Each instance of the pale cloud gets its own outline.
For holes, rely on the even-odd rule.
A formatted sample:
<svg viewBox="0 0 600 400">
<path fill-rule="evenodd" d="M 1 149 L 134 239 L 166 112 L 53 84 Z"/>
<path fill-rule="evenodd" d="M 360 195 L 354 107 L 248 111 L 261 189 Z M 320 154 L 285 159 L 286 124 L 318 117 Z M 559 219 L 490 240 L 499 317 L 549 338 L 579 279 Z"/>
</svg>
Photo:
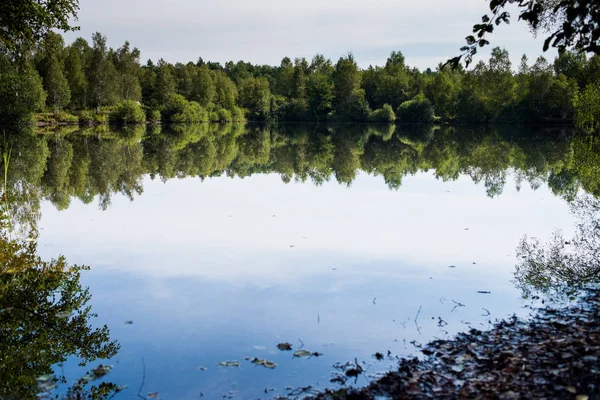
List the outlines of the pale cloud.
<svg viewBox="0 0 600 400">
<path fill-rule="evenodd" d="M 253 63 L 277 65 L 283 57 L 310 57 L 319 52 L 334 60 L 350 51 L 354 53 L 360 65 L 383 64 L 391 51 L 402 50 L 409 64 L 421 68 L 434 67 L 437 63 L 457 54 L 471 28 L 487 10 L 487 3 L 480 0 L 305 0 L 301 2 L 286 0 L 229 0 L 216 2 L 205 0 L 82 0 L 79 18 L 81 32 L 67 35 L 69 41 L 78 35 L 89 38 L 93 32 L 99 31 L 107 35 L 110 46 L 118 47 L 126 40 L 141 49 L 143 59 L 165 59 L 171 62 L 196 61 L 200 56 L 205 60 L 224 62 L 231 60 L 245 60 Z M 524 24 L 515 22 L 509 27 L 503 25 L 493 37 L 493 44 L 508 48 L 515 64 L 524 52 L 535 58 L 541 52 L 541 40 L 533 38 Z"/>
</svg>

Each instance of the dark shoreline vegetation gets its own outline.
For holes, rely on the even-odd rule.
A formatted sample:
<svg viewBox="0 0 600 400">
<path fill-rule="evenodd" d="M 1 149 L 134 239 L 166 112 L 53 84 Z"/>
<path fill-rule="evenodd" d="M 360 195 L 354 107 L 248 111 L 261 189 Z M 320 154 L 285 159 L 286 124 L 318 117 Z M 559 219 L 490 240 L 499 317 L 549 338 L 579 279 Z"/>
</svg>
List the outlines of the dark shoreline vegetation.
<svg viewBox="0 0 600 400">
<path fill-rule="evenodd" d="M 481 61 L 471 70 L 439 67 L 422 71 L 408 66 L 401 52 L 393 52 L 384 65 L 360 69 L 351 53 L 334 63 L 318 54 L 310 61 L 304 58 L 284 58 L 279 66 L 255 65 L 242 61 L 220 64 L 199 59 L 195 62 L 171 64 L 164 61 L 140 63 L 140 51 L 127 42 L 117 49 L 108 48 L 105 37 L 98 33 L 93 35 L 91 45 L 81 38 L 66 46 L 60 34 L 49 32 L 39 44 L 21 50 L 18 57 L 0 53 L 0 122 L 7 124 L 21 123 L 94 125 L 110 123 L 124 125 L 151 122 L 177 123 L 251 121 L 323 122 L 478 123 L 543 123 L 574 124 L 581 128 L 594 129 L 600 126 L 600 56 L 565 52 L 551 62 L 541 57 L 531 63 L 525 55 L 517 69 L 512 65 L 507 50 L 495 48 L 488 62 Z"/>
</svg>

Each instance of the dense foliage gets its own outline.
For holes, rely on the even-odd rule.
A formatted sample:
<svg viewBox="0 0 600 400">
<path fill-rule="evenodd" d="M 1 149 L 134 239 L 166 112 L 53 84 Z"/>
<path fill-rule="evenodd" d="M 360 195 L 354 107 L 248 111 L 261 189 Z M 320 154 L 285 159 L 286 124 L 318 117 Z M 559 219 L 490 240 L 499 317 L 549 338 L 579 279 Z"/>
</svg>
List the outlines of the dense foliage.
<svg viewBox="0 0 600 400">
<path fill-rule="evenodd" d="M 66 46 L 61 36 L 51 31 L 20 64 L 12 63 L 8 55 L 0 55 L 0 95 L 4 100 L 0 113 L 5 122 L 29 120 L 34 111 L 57 115 L 67 112 L 77 115 L 82 123 L 107 121 L 112 111 L 112 121 L 121 123 L 142 122 L 141 114 L 132 104 L 141 103 L 147 120 L 179 123 L 251 120 L 256 121 L 294 121 L 395 122 L 418 123 L 439 121 L 514 123 L 552 122 L 571 123 L 590 128 L 598 128 L 600 57 L 563 53 L 552 63 L 541 57 L 531 64 L 524 55 L 520 65 L 514 69 L 507 50 L 495 48 L 488 62 L 481 61 L 470 70 L 444 68 L 422 71 L 408 66 L 401 52 L 393 52 L 384 65 L 361 69 L 351 53 L 334 63 L 317 54 L 312 60 L 284 58 L 279 66 L 255 65 L 241 61 L 221 64 L 199 60 L 195 63 L 171 64 L 161 60 L 140 65 L 140 51 L 127 42 L 118 49 L 107 48 L 105 37 L 98 33 L 93 35 L 91 45 L 81 38 Z M 134 115 L 119 117 L 125 104 Z"/>
<path fill-rule="evenodd" d="M 3 0 L 0 4 L 0 50 L 9 52 L 13 54 L 18 53 L 22 48 L 41 39 L 49 32 L 54 29 L 59 29 L 65 31 L 74 30 L 78 28 L 71 25 L 70 19 L 77 17 L 79 6 L 79 0 Z"/>
<path fill-rule="evenodd" d="M 104 326 L 96 328 L 91 325 L 94 315 L 89 304 L 91 293 L 80 284 L 81 273 L 88 267 L 68 265 L 63 257 L 47 262 L 38 257 L 35 233 L 25 240 L 12 238 L 3 219 L 0 228 L 0 327 L 0 397 L 4 399 L 31 399 L 65 381 L 65 377 L 56 377 L 53 373 L 53 366 L 66 361 L 70 357 L 77 357 L 81 365 L 115 356 L 119 349 L 118 343 L 111 341 L 108 328 Z M 93 398 L 107 398 L 102 393 L 110 392 L 115 386 L 110 384 L 95 385 L 88 381 L 78 380 L 69 391 L 82 396 L 68 395 L 68 399 Z M 3 192 L 3 202 L 9 202 L 13 200 L 9 192 Z M 85 389 L 86 385 L 93 387 Z"/>
<path fill-rule="evenodd" d="M 543 48 L 544 52 L 551 47 L 558 49 L 559 53 L 563 53 L 567 50 L 573 50 L 579 53 L 587 52 L 600 54 L 600 0 L 585 0 L 581 1 L 565 0 L 489 0 L 490 13 L 483 16 L 481 22 L 473 26 L 473 35 L 466 36 L 466 46 L 462 47 L 463 54 L 452 59 L 448 62 L 456 66 L 464 58 L 468 67 L 479 47 L 489 46 L 488 35 L 494 32 L 496 26 L 506 23 L 510 23 L 511 16 L 507 9 L 510 5 L 517 5 L 519 12 L 519 20 L 525 21 L 534 33 L 547 35 Z"/>
<path fill-rule="evenodd" d="M 597 137 L 562 129 L 469 128 L 461 127 L 408 126 L 356 124 L 352 125 L 298 124 L 284 124 L 278 127 L 258 127 L 241 124 L 191 124 L 166 126 L 156 125 L 141 125 L 112 130 L 104 126 L 79 129 L 75 127 L 43 128 L 50 135 L 35 135 L 30 132 L 9 135 L 12 152 L 21 156 L 11 162 L 7 185 L 12 188 L 15 207 L 11 212 L 21 223 L 36 222 L 41 199 L 47 199 L 60 209 L 67 208 L 73 198 L 77 198 L 86 204 L 98 200 L 102 208 L 109 207 L 113 193 L 120 193 L 132 199 L 143 191 L 142 182 L 146 174 L 164 180 L 186 177 L 207 178 L 217 176 L 244 177 L 259 173 L 278 173 L 286 183 L 293 180 L 311 181 L 318 185 L 333 178 L 343 185 L 350 185 L 361 171 L 381 177 L 391 189 L 400 188 L 404 178 L 420 171 L 432 171 L 440 179 L 448 181 L 467 175 L 482 186 L 489 196 L 499 196 L 503 191 L 511 174 L 516 175 L 518 188 L 528 182 L 534 189 L 546 183 L 555 194 L 571 200 L 581 190 L 600 196 L 600 175 L 596 172 L 600 161 L 600 142 Z"/>
</svg>

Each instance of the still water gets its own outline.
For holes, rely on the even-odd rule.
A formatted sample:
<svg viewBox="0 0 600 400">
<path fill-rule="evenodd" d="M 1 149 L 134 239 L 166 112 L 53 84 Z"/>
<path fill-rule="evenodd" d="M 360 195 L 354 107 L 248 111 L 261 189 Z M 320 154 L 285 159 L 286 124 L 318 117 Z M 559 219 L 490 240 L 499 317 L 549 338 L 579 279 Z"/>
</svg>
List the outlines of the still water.
<svg viewBox="0 0 600 400">
<path fill-rule="evenodd" d="M 90 289 L 94 325 L 107 325 L 121 347 L 116 357 L 103 363 L 115 366 L 103 380 L 129 386 L 115 397 L 126 399 L 157 392 L 160 399 L 231 398 L 246 399 L 283 397 L 299 387 L 329 388 L 338 363 L 359 361 L 367 373 L 346 383 L 363 385 L 394 366 L 396 357 L 419 356 L 419 345 L 435 338 L 448 338 L 471 327 L 483 329 L 496 319 L 528 315 L 530 305 L 512 283 L 516 259 L 515 250 L 524 235 L 546 239 L 558 227 L 569 236 L 573 223 L 567 200 L 579 192 L 598 190 L 597 177 L 584 169 L 585 139 L 572 132 L 452 128 L 407 130 L 378 127 L 283 127 L 275 128 L 249 127 L 206 127 L 175 131 L 128 133 L 110 132 L 80 132 L 58 135 L 27 133 L 16 146 L 12 185 L 22 193 L 14 212 L 39 232 L 38 251 L 45 260 L 63 254 L 69 263 L 90 265 L 81 282 Z M 73 382 L 88 370 L 71 357 L 54 371 Z M 278 364 L 273 370 L 250 362 L 254 357 Z M 276 345 L 287 341 L 294 350 L 281 352 Z M 293 357 L 300 348 L 319 356 Z M 238 367 L 217 366 L 225 361 L 238 361 Z M 386 356 L 381 362 L 373 356 L 377 351 Z"/>
</svg>

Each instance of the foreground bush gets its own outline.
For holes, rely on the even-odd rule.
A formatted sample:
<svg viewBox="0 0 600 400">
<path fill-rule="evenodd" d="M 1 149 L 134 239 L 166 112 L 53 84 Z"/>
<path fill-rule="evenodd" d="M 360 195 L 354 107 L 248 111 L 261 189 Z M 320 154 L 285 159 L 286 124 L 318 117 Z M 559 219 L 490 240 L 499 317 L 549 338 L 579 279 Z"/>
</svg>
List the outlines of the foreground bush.
<svg viewBox="0 0 600 400">
<path fill-rule="evenodd" d="M 403 123 L 429 123 L 434 121 L 434 109 L 431 103 L 423 94 L 419 94 L 412 100 L 402 103 L 398 108 L 396 113 L 397 121 Z"/>
<path fill-rule="evenodd" d="M 370 116 L 370 120 L 374 122 L 394 122 L 396 119 L 396 115 L 394 112 L 392 107 L 388 104 L 384 104 L 381 109 L 374 110 Z"/>
<path fill-rule="evenodd" d="M 110 122 L 115 124 L 124 125 L 144 123 L 146 119 L 145 114 L 141 106 L 138 102 L 131 100 L 126 100 L 118 104 L 117 104 L 109 115 Z"/>
<path fill-rule="evenodd" d="M 198 103 L 194 101 L 187 101 L 182 95 L 174 94 L 162 112 L 162 119 L 164 122 L 179 123 L 185 123 L 208 122 L 208 115 L 205 109 Z"/>
</svg>

